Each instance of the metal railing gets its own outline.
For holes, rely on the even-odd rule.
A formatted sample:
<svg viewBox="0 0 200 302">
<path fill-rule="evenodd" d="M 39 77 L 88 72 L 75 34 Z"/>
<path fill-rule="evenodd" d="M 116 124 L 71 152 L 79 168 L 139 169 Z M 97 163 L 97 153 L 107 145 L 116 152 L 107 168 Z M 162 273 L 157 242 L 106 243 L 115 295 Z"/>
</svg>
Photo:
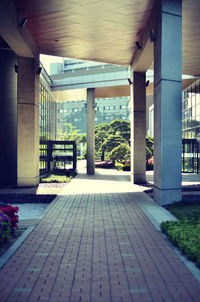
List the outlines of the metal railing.
<svg viewBox="0 0 200 302">
<path fill-rule="evenodd" d="M 41 174 L 52 171 L 62 169 L 76 171 L 77 165 L 76 142 L 74 141 L 57 141 L 59 140 L 53 141 L 51 140 L 47 141 L 43 140 L 41 141 L 40 142 L 40 172 Z"/>
</svg>

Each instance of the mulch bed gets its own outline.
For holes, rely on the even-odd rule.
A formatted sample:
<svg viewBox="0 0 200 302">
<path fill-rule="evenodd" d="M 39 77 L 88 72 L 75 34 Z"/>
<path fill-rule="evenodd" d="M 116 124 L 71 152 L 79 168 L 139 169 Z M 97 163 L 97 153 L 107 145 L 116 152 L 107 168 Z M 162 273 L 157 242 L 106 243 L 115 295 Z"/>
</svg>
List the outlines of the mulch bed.
<svg viewBox="0 0 200 302">
<path fill-rule="evenodd" d="M 8 241 L 2 242 L 0 244 L 0 257 L 4 256 L 3 255 L 10 247 L 23 233 L 26 229 L 27 228 L 19 228 L 14 231 L 14 233 Z"/>
<path fill-rule="evenodd" d="M 29 203 L 51 203 L 53 200 L 57 195 L 55 194 L 24 194 L 13 193 L 9 194 L 0 194 L 0 203 L 18 204 Z"/>
</svg>

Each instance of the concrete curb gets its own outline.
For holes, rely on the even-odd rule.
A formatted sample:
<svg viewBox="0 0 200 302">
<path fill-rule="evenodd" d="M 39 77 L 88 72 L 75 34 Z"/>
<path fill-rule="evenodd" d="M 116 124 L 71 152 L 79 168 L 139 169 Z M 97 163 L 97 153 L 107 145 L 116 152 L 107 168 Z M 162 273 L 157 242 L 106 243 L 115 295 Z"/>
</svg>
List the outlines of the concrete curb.
<svg viewBox="0 0 200 302">
<path fill-rule="evenodd" d="M 178 219 L 164 208 L 156 204 L 150 197 L 145 194 L 146 196 L 142 194 L 138 195 L 138 196 L 136 200 L 137 203 L 143 211 L 147 216 L 156 229 L 160 232 L 165 239 L 178 256 L 184 263 L 191 272 L 200 283 L 200 271 L 193 262 L 189 260 L 182 254 L 180 250 L 173 245 L 169 240 L 167 236 L 161 231 L 160 225 L 162 221 L 174 221 L 178 220 Z"/>
<path fill-rule="evenodd" d="M 26 239 L 35 228 L 36 226 L 40 221 L 55 205 L 57 200 L 60 196 L 59 194 L 47 207 L 37 219 L 34 219 L 39 221 L 33 225 L 29 226 L 22 234 L 9 248 L 3 255 L 4 256 L 0 257 L 0 270 L 12 256 Z M 23 226 L 23 222 L 21 224 L 22 228 Z"/>
</svg>

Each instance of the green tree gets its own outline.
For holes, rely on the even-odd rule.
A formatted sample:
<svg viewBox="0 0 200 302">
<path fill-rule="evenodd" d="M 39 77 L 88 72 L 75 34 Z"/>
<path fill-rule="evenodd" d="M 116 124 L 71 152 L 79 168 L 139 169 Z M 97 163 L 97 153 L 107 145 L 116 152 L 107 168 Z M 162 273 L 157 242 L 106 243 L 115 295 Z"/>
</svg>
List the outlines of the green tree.
<svg viewBox="0 0 200 302">
<path fill-rule="evenodd" d="M 95 154 L 97 158 L 101 158 L 101 161 L 104 161 L 105 154 L 105 150 L 101 148 L 103 143 L 108 136 L 109 136 L 110 130 L 110 124 L 106 123 L 101 123 L 103 124 L 96 125 L 95 128 Z"/>
<path fill-rule="evenodd" d="M 103 162 L 104 158 L 109 158 L 109 155 L 112 150 L 117 147 L 123 144 L 129 145 L 130 137 L 130 122 L 125 120 L 115 119 L 117 120 L 113 120 L 110 124 L 106 123 L 100 124 L 95 127 L 95 147 L 96 157 L 101 159 Z M 154 142 L 152 137 L 147 136 L 146 139 L 146 159 L 148 159 L 152 157 L 153 156 Z M 129 149 L 129 154 L 125 160 L 129 160 L 130 154 L 130 147 Z"/>
<path fill-rule="evenodd" d="M 99 156 L 103 162 L 104 159 L 106 154 L 107 156 L 111 150 L 122 143 L 128 143 L 130 138 L 130 122 L 125 120 L 115 119 L 117 120 L 113 120 L 110 124 L 106 123 L 100 124 L 95 127 L 95 147 L 96 157 L 99 158 Z"/>
<path fill-rule="evenodd" d="M 66 131 L 62 134 L 61 134 L 59 138 L 62 140 L 69 141 L 78 141 L 80 139 L 80 135 L 77 134 L 81 131 L 78 129 L 70 123 L 66 123 L 64 124 L 65 130 Z"/>
<path fill-rule="evenodd" d="M 109 135 L 108 132 L 104 131 L 105 130 L 100 130 L 100 131 L 96 133 L 95 138 L 95 149 L 96 153 L 100 153 L 101 155 L 100 154 L 101 158 L 101 161 L 104 161 L 105 154 L 105 150 L 103 148 L 102 150 L 102 145 L 105 140 L 108 136 Z"/>
<path fill-rule="evenodd" d="M 106 123 L 101 123 L 103 124 L 99 124 L 95 126 L 95 134 L 101 131 L 104 131 L 110 133 L 110 124 Z"/>
<path fill-rule="evenodd" d="M 116 147 L 123 143 L 126 143 L 126 141 L 121 135 L 117 134 L 110 134 L 104 141 L 101 147 L 101 149 L 107 152 L 110 152 Z"/>
<path fill-rule="evenodd" d="M 120 163 L 124 163 L 125 160 L 130 160 L 130 149 L 129 145 L 125 144 L 127 143 L 123 143 L 119 145 L 113 149 L 112 150 L 109 155 L 109 157 L 113 162 L 115 165 L 115 161 L 116 161 Z"/>
<path fill-rule="evenodd" d="M 125 141 L 126 139 L 127 143 L 128 143 L 130 139 L 130 121 L 118 119 L 114 120 L 110 123 L 110 133 L 113 134 L 117 134 L 122 136 Z"/>
</svg>

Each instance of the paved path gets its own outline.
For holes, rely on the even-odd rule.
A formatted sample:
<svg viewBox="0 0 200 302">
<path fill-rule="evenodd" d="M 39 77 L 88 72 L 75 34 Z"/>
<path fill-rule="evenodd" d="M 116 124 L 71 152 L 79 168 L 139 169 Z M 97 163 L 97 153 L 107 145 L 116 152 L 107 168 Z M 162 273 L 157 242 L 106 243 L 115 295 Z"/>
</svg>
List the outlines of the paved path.
<svg viewBox="0 0 200 302">
<path fill-rule="evenodd" d="M 35 302 L 39 301 L 60 302 L 141 302 L 152 301 L 156 302 L 167 301 L 183 302 L 200 301 L 200 284 L 176 254 L 169 244 L 151 222 L 144 212 L 139 204 L 146 205 L 150 200 L 143 192 L 143 187 L 134 186 L 127 182 L 128 176 L 121 174 L 112 175 L 108 174 L 103 176 L 99 174 L 93 177 L 87 177 L 83 172 L 66 186 L 61 195 L 56 198 L 45 216 L 41 220 L 19 248 L 0 271 L 0 302 Z M 157 213 L 160 219 L 162 210 L 157 206 Z M 163 217 L 167 215 L 164 210 Z"/>
</svg>

